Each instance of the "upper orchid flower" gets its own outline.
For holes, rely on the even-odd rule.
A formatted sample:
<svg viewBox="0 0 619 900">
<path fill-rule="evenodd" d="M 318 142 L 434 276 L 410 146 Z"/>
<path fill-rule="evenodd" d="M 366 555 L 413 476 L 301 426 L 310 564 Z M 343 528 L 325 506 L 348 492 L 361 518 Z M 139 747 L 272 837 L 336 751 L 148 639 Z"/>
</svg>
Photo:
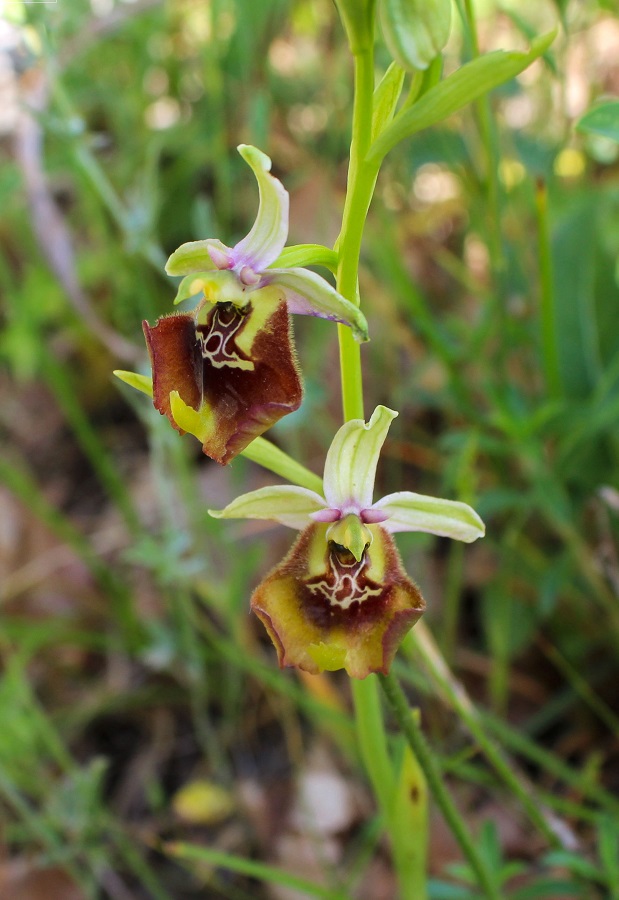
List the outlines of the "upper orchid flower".
<svg viewBox="0 0 619 900">
<path fill-rule="evenodd" d="M 367 425 L 363 420 L 351 420 L 339 429 L 327 454 L 323 480 L 324 495 L 293 485 L 267 487 L 242 495 L 220 511 L 209 511 L 216 518 L 247 518 L 270 519 L 303 531 L 287 556 L 266 578 L 253 593 L 250 605 L 262 621 L 276 647 L 281 666 L 296 666 L 312 673 L 343 668 L 353 677 L 362 678 L 372 672 L 387 673 L 401 640 L 423 612 L 425 603 L 418 589 L 404 571 L 391 534 L 400 531 L 422 531 L 470 542 L 485 534 L 483 522 L 469 505 L 404 491 L 390 494 L 373 503 L 374 480 L 379 454 L 395 412 L 379 405 Z"/>
<path fill-rule="evenodd" d="M 194 434 L 202 443 L 205 454 L 225 464 L 283 416 L 299 407 L 302 399 L 302 386 L 296 361 L 289 312 L 319 316 L 351 326 L 357 340 L 367 340 L 367 324 L 361 312 L 320 276 L 303 268 L 271 268 L 287 241 L 289 195 L 279 180 L 270 175 L 271 159 L 254 147 L 242 145 L 237 149 L 256 175 L 260 199 L 257 217 L 248 235 L 231 249 L 215 238 L 183 244 L 170 257 L 165 270 L 171 275 L 184 275 L 175 302 L 200 294 L 200 299 L 194 312 L 161 317 L 154 326 L 143 323 L 153 371 L 153 397 L 156 408 L 167 416 L 177 430 Z M 119 377 L 140 389 L 135 374 L 120 372 Z"/>
</svg>

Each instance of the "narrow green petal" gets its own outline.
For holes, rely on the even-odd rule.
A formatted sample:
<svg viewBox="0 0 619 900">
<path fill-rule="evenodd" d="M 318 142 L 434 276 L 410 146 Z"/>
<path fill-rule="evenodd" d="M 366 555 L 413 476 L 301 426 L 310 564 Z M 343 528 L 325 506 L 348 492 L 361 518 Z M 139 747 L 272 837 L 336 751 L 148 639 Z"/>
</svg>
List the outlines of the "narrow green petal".
<svg viewBox="0 0 619 900">
<path fill-rule="evenodd" d="M 374 486 L 375 474 L 379 455 L 391 423 L 398 413 L 383 406 L 378 406 L 367 425 L 362 419 L 351 420 L 339 429 L 327 454 L 324 476 L 324 488 L 328 507 L 359 512 L 363 509 L 371 506 Z"/>
<path fill-rule="evenodd" d="M 389 514 L 390 518 L 382 523 L 382 527 L 389 532 L 412 531 L 426 532 L 455 539 L 469 543 L 485 535 L 485 526 L 481 519 L 473 509 L 465 503 L 432 497 L 409 492 L 400 492 L 383 497 L 373 507 Z"/>
<path fill-rule="evenodd" d="M 273 264 L 274 268 L 285 269 L 314 265 L 325 267 L 335 274 L 337 270 L 338 256 L 336 252 L 323 245 L 317 244 L 302 244 L 298 245 L 291 245 L 284 248 Z"/>
<path fill-rule="evenodd" d="M 259 189 L 259 207 L 256 219 L 248 235 L 235 246 L 233 251 L 235 264 L 246 264 L 257 273 L 262 271 L 278 257 L 285 244 L 288 232 L 289 196 L 281 182 L 270 174 L 271 166 L 271 159 L 255 147 L 248 145 L 241 145 L 237 148 L 242 157 L 251 167 L 257 180 Z"/>
<path fill-rule="evenodd" d="M 316 316 L 348 325 L 352 330 L 356 340 L 361 342 L 368 341 L 368 329 L 366 320 L 360 309 L 341 295 L 322 276 L 303 268 L 294 268 L 290 269 L 270 269 L 265 274 L 265 278 L 273 287 L 277 286 L 283 290 L 290 313 Z"/>
<path fill-rule="evenodd" d="M 317 493 L 297 486 L 286 485 L 280 486 L 265 487 L 242 495 L 234 500 L 222 510 L 209 510 L 209 514 L 216 518 L 245 518 L 273 520 L 292 528 L 301 530 L 311 523 L 310 514 L 326 507 L 325 500 Z"/>
<path fill-rule="evenodd" d="M 128 371 L 122 370 L 114 370 L 113 373 L 118 379 L 134 388 L 152 398 L 153 396 L 153 382 L 151 377 Z"/>
<path fill-rule="evenodd" d="M 207 239 L 184 243 L 169 257 L 165 269 L 168 275 L 183 276 L 213 270 L 217 268 L 209 252 L 209 248 L 213 248 L 218 252 L 225 255 L 230 255 L 232 251 L 217 239 Z"/>
</svg>

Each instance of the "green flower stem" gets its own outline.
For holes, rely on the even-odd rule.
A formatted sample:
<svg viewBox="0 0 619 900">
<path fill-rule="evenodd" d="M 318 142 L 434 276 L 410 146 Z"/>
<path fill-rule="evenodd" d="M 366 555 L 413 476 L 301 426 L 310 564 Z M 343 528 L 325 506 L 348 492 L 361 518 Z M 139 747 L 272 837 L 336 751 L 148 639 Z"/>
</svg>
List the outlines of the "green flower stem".
<svg viewBox="0 0 619 900">
<path fill-rule="evenodd" d="M 367 49 L 354 56 L 355 70 L 355 90 L 353 110 L 353 124 L 347 192 L 340 235 L 336 244 L 338 254 L 337 289 L 345 297 L 358 305 L 358 273 L 361 244 L 365 222 L 378 174 L 378 165 L 365 163 L 364 159 L 370 144 L 372 124 L 372 104 L 374 88 L 373 50 Z M 353 337 L 350 329 L 339 325 L 340 359 L 343 408 L 345 420 L 364 417 L 360 347 Z"/>
<path fill-rule="evenodd" d="M 406 782 L 397 779 L 389 752 L 376 677 L 371 675 L 362 681 L 352 680 L 356 724 L 361 756 L 390 834 L 395 867 L 398 874 L 401 900 L 421 900 L 425 894 L 425 858 L 418 850 L 419 839 L 410 830 L 401 828 L 401 810 L 406 808 L 406 798 L 398 797 L 398 791 Z M 358 305 L 358 272 L 362 236 L 379 169 L 379 163 L 368 164 L 365 160 L 371 138 L 374 84 L 373 49 L 366 49 L 355 54 L 355 87 L 352 134 L 347 192 L 340 235 L 336 244 L 338 255 L 337 290 L 348 299 Z M 350 329 L 339 325 L 340 361 L 344 421 L 364 417 L 360 346 L 354 340 Z"/>
<path fill-rule="evenodd" d="M 412 715 L 408 701 L 399 683 L 393 674 L 378 676 L 387 699 L 402 731 L 424 774 L 431 792 L 460 847 L 488 900 L 501 900 L 501 895 L 485 862 L 479 854 L 466 824 L 452 800 L 442 778 L 442 773 L 417 721 L 416 716 Z"/>
</svg>

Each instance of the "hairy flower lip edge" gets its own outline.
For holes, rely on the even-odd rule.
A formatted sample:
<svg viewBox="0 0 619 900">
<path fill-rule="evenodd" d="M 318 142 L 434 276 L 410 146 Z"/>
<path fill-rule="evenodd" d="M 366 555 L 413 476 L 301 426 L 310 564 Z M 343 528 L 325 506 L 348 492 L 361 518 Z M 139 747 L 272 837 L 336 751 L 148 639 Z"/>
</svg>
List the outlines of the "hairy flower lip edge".
<svg viewBox="0 0 619 900">
<path fill-rule="evenodd" d="M 267 574 L 252 593 L 251 606 L 263 623 L 277 651 L 280 667 L 295 666 L 312 673 L 344 667 L 352 677 L 364 677 L 372 671 L 387 673 L 400 642 L 425 609 L 425 602 L 418 588 L 406 574 L 391 530 L 427 531 L 442 535 L 451 520 L 452 537 L 470 542 L 483 535 L 485 528 L 479 516 L 467 504 L 402 491 L 372 503 L 374 481 L 379 455 L 395 412 L 379 405 L 367 423 L 361 419 L 348 421 L 337 432 L 327 454 L 323 494 L 293 485 L 284 485 L 262 488 L 239 497 L 222 510 L 208 510 L 217 518 L 255 518 L 272 519 L 301 532 L 284 560 Z M 385 569 L 376 582 L 401 601 L 403 596 L 414 597 L 414 605 L 385 612 L 382 622 L 381 658 L 375 662 L 376 648 L 360 651 L 354 642 L 324 634 L 318 645 L 309 638 L 306 652 L 290 646 L 290 617 L 295 612 L 273 612 L 272 603 L 286 604 L 285 590 L 292 589 L 293 599 L 302 588 L 295 553 L 305 552 L 304 541 L 311 529 L 322 528 L 325 560 L 329 554 L 327 533 L 347 515 L 358 517 L 359 523 L 379 535 L 382 551 L 391 561 L 391 574 Z M 357 528 L 351 532 L 357 542 L 355 559 L 362 557 Z M 401 504 L 394 522 L 390 525 L 391 510 L 396 500 Z M 360 602 L 353 592 L 345 606 Z M 418 516 L 414 510 L 414 503 L 425 507 Z M 374 578 L 370 560 L 367 577 Z M 272 599 L 262 600 L 266 588 Z M 384 510 L 380 505 L 385 499 L 390 502 Z M 327 486 L 329 468 L 331 485 Z"/>
<path fill-rule="evenodd" d="M 204 352 L 204 344 L 199 340 L 196 313 L 176 313 L 160 317 L 152 327 L 146 320 L 143 324 L 153 375 L 153 403 L 179 433 L 190 433 L 200 440 L 205 454 L 224 466 L 281 418 L 300 407 L 303 389 L 293 344 L 291 321 L 283 301 L 271 298 L 269 305 L 262 304 L 252 321 L 252 310 L 245 316 L 241 328 L 248 328 L 247 345 L 241 343 L 243 333 L 236 327 L 232 352 L 241 351 L 253 362 L 250 370 L 245 364 L 230 368 L 226 365 L 215 366 Z M 216 314 L 216 305 L 209 310 L 205 323 Z"/>
<path fill-rule="evenodd" d="M 364 678 L 373 671 L 387 673 L 402 639 L 424 612 L 425 602 L 418 587 L 405 572 L 399 552 L 392 537 L 379 526 L 375 526 L 376 559 L 368 563 L 367 577 L 371 584 L 381 584 L 381 592 L 377 598 L 362 599 L 352 605 L 333 610 L 327 617 L 322 612 L 319 621 L 309 614 L 307 607 L 309 584 L 317 582 L 317 573 L 322 572 L 330 553 L 325 543 L 319 559 L 315 558 L 316 546 L 323 547 L 325 525 L 312 524 L 302 531 L 282 561 L 273 568 L 253 591 L 250 606 L 264 625 L 277 651 L 280 668 L 297 667 L 314 674 L 344 668 L 351 677 Z M 382 571 L 384 579 L 375 582 Z M 335 613 L 337 619 L 332 622 L 330 616 Z"/>
</svg>

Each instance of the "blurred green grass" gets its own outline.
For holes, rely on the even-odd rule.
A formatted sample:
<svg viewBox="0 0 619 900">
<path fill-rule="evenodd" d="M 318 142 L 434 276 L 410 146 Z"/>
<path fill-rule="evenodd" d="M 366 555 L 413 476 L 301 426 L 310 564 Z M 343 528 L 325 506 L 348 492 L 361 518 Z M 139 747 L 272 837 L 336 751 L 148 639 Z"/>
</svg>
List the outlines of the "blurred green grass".
<svg viewBox="0 0 619 900">
<path fill-rule="evenodd" d="M 350 106 L 350 66 L 339 25 L 328 0 L 173 2 L 13 5 L 2 38 L 8 80 L 0 146 L 0 435 L 1 722 L 0 791 L 5 829 L 0 895 L 42 897 L 50 873 L 64 870 L 81 897 L 271 897 L 267 883 L 296 870 L 282 838 L 314 840 L 290 821 L 295 785 L 311 767 L 311 748 L 323 748 L 342 779 L 362 790 L 343 680 L 305 679 L 277 670 L 272 650 L 246 612 L 252 587 L 291 543 L 280 529 L 215 523 L 205 510 L 272 478 L 240 458 L 225 472 L 201 456 L 190 438 L 180 439 L 143 399 L 112 383 L 112 367 L 147 364 L 139 321 L 169 312 L 173 290 L 161 262 L 181 241 L 216 234 L 232 244 L 254 219 L 254 187 L 234 149 L 242 141 L 262 146 L 292 194 L 291 240 L 334 241 L 343 199 Z M 617 549 L 619 374 L 619 169 L 617 146 L 573 132 L 574 120 L 598 97 L 619 90 L 619 21 L 607 4 L 561 4 L 569 29 L 552 48 L 552 58 L 477 106 L 395 150 L 381 175 L 364 247 L 361 288 L 373 338 L 364 353 L 367 411 L 380 401 L 400 410 L 379 476 L 384 492 L 404 488 L 471 501 L 487 522 L 487 539 L 468 549 L 423 536 L 402 535 L 401 554 L 429 600 L 427 619 L 454 674 L 445 674 L 429 646 L 413 636 L 397 662 L 455 795 L 508 897 L 617 897 L 617 673 L 619 557 Z M 307 391 L 304 406 L 272 431 L 278 444 L 317 472 L 339 420 L 336 337 L 328 323 L 302 320 L 295 327 Z M 375 896 L 389 888 L 389 864 L 367 798 L 337 839 L 336 863 L 309 866 L 318 896 Z M 553 25 L 555 6 L 524 3 L 513 17 L 489 2 L 478 10 L 480 46 L 513 45 Z M 173 806 L 179 788 L 203 776 L 233 792 L 235 812 L 224 822 L 186 821 Z M 436 822 L 432 823 L 432 898 L 475 896 Z M 213 859 L 178 861 L 183 841 L 276 866 L 261 873 Z M 556 841 L 528 825 L 519 789 L 547 814 Z M 470 53 L 470 35 L 458 25 L 447 51 L 448 68 Z M 491 749 L 498 745 L 517 781 L 509 784 Z"/>
</svg>

